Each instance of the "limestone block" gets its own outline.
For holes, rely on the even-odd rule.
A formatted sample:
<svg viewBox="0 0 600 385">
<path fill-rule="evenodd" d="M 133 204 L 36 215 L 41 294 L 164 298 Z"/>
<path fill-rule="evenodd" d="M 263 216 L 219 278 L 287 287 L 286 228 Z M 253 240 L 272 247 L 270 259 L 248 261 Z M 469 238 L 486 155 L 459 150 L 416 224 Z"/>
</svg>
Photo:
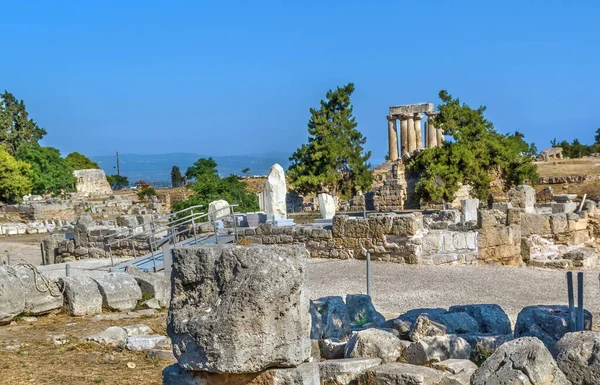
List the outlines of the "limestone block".
<svg viewBox="0 0 600 385">
<path fill-rule="evenodd" d="M 24 312 L 25 308 L 25 297 L 20 294 L 24 291 L 23 286 L 19 278 L 13 273 L 13 268 L 0 266 L 0 325 L 10 323 L 15 317 Z"/>
<path fill-rule="evenodd" d="M 454 232 L 452 235 L 452 241 L 454 249 L 460 250 L 467 249 L 467 233 L 463 232 Z"/>
<path fill-rule="evenodd" d="M 264 193 L 263 191 L 264 196 L 265 210 L 268 216 L 284 219 L 287 219 L 287 211 L 286 198 L 287 190 L 285 176 L 283 168 L 278 164 L 274 164 L 271 168 L 265 184 Z"/>
<path fill-rule="evenodd" d="M 213 223 L 218 220 L 228 217 L 230 214 L 230 207 L 228 202 L 224 200 L 217 200 L 209 203 L 208 210 L 209 216 L 211 223 Z"/>
<path fill-rule="evenodd" d="M 411 343 L 405 350 L 403 356 L 407 362 L 416 365 L 420 365 L 426 363 L 443 361 L 449 359 L 469 359 L 471 352 L 471 346 L 466 340 L 456 335 L 442 335 L 422 338 L 416 342 Z"/>
<path fill-rule="evenodd" d="M 60 278 L 60 282 L 61 286 L 64 290 L 65 307 L 71 316 L 78 316 L 93 315 L 102 313 L 102 295 L 95 281 L 89 277 L 79 276 L 74 277 L 66 277 Z"/>
<path fill-rule="evenodd" d="M 348 294 L 346 297 L 346 305 L 349 318 L 352 324 L 364 325 L 366 323 L 380 323 L 385 322 L 385 317 L 378 312 L 376 310 L 372 303 L 370 296 L 362 294 Z"/>
<path fill-rule="evenodd" d="M 439 252 L 443 249 L 442 242 L 442 231 L 438 230 L 432 230 L 423 237 L 423 242 L 422 246 L 424 252 Z"/>
<path fill-rule="evenodd" d="M 553 234 L 563 233 L 563 232 L 567 231 L 568 227 L 567 217 L 565 213 L 561 213 L 557 214 L 554 214 L 550 215 L 550 220 L 551 230 Z"/>
<path fill-rule="evenodd" d="M 433 369 L 437 369 L 446 373 L 446 378 L 444 385 L 470 385 L 470 378 L 477 369 L 477 365 L 467 359 L 451 359 L 431 364 Z"/>
<path fill-rule="evenodd" d="M 114 326 L 108 328 L 101 332 L 93 335 L 87 336 L 85 339 L 89 341 L 92 341 L 107 345 L 115 346 L 119 345 L 124 342 L 127 338 L 127 332 L 121 327 Z"/>
<path fill-rule="evenodd" d="M 126 272 L 134 277 L 138 284 L 143 294 L 147 297 L 154 298 L 159 301 L 160 306 L 164 307 L 168 307 L 169 303 L 170 303 L 171 289 L 170 277 L 166 277 L 163 273 L 147 273 L 139 271 L 132 271 L 127 268 Z"/>
<path fill-rule="evenodd" d="M 479 199 L 467 199 L 461 201 L 461 216 L 463 223 L 472 222 L 476 222 L 478 218 L 477 212 L 479 205 Z"/>
<path fill-rule="evenodd" d="M 499 225 L 503 226 L 507 225 L 507 212 L 502 210 L 494 209 L 488 210 L 478 210 L 478 227 L 483 228 L 495 227 Z"/>
<path fill-rule="evenodd" d="M 542 235 L 542 236 L 551 234 L 550 216 L 548 215 L 533 213 L 522 213 L 521 218 L 521 236 L 526 237 L 535 234 Z"/>
<path fill-rule="evenodd" d="M 520 185 L 508 191 L 508 198 L 513 207 L 522 209 L 526 212 L 531 213 L 535 212 L 535 190 L 533 187 L 525 185 Z"/>
<path fill-rule="evenodd" d="M 139 335 L 137 336 L 131 336 L 126 339 L 125 344 L 127 350 L 136 351 L 145 351 L 153 349 L 158 345 L 168 339 L 164 336 L 160 335 Z"/>
<path fill-rule="evenodd" d="M 472 349 L 472 356 L 476 356 L 480 357 L 487 356 L 492 353 L 500 346 L 505 343 L 514 339 L 514 335 L 512 334 L 499 335 L 487 334 L 460 334 L 460 337 L 464 338 L 471 345 Z"/>
<path fill-rule="evenodd" d="M 418 366 L 404 363 L 388 363 L 367 370 L 365 375 L 369 380 L 368 385 L 387 385 L 391 384 L 398 385 L 439 385 L 445 377 L 444 373 L 438 370 L 422 366 Z"/>
<path fill-rule="evenodd" d="M 319 208 L 322 219 L 332 219 L 335 215 L 336 209 L 336 205 L 334 197 L 332 195 L 324 193 L 320 193 L 318 196 Z"/>
<path fill-rule="evenodd" d="M 396 319 L 391 319 L 382 324 L 383 328 L 391 329 L 397 331 L 400 338 L 407 339 L 409 338 L 409 333 L 412 327 L 414 320 L 411 322 L 404 319 L 398 318 L 394 318 Z"/>
<path fill-rule="evenodd" d="M 130 310 L 135 308 L 138 300 L 142 299 L 142 292 L 134 277 L 125 273 L 114 272 L 91 278 L 96 282 L 101 293 L 104 307 L 112 310 L 123 311 Z"/>
<path fill-rule="evenodd" d="M 582 247 L 570 251 L 560 256 L 564 259 L 572 260 L 574 267 L 588 268 L 592 268 L 597 266 L 598 262 L 598 254 L 595 248 L 589 247 Z"/>
<path fill-rule="evenodd" d="M 128 337 L 138 336 L 145 335 L 149 335 L 153 334 L 153 330 L 148 326 L 144 324 L 134 324 L 136 325 L 131 325 L 123 326 L 123 328 L 126 332 Z"/>
<path fill-rule="evenodd" d="M 498 334 L 508 334 L 512 332 L 510 321 L 505 311 L 498 304 L 474 304 L 472 305 L 468 305 L 452 306 L 449 310 L 450 313 L 463 312 L 473 317 L 478 324 L 481 333 Z"/>
<path fill-rule="evenodd" d="M 524 337 L 535 337 L 542 341 L 554 356 L 556 354 L 555 345 L 569 330 L 568 322 L 569 318 L 569 311 L 568 306 L 547 306 L 540 305 L 536 306 L 529 306 L 522 309 L 517 318 L 514 333 L 515 338 Z M 592 314 L 588 311 L 584 309 L 584 330 L 591 330 L 592 322 Z"/>
<path fill-rule="evenodd" d="M 553 214 L 564 213 L 571 213 L 575 212 L 578 208 L 578 203 L 574 202 L 567 202 L 565 203 L 553 203 L 552 206 L 552 212 Z"/>
<path fill-rule="evenodd" d="M 357 383 L 366 370 L 379 366 L 382 361 L 380 358 L 350 358 L 346 359 L 338 359 L 325 361 L 318 363 L 321 384 L 334 385 L 353 385 Z"/>
<path fill-rule="evenodd" d="M 477 239 L 478 233 L 473 231 L 471 231 L 466 233 L 466 245 L 467 249 L 474 250 L 478 249 L 477 248 Z"/>
<path fill-rule="evenodd" d="M 573 385 L 584 385 L 597 383 L 600 379 L 600 333 L 589 331 L 580 331 L 582 332 L 569 333 L 565 334 L 558 342 L 555 347 L 557 355 L 556 359 L 558 366 Z"/>
<path fill-rule="evenodd" d="M 163 385 L 320 385 L 319 376 L 319 369 L 317 363 L 304 363 L 294 368 L 282 369 L 271 369 L 258 373 L 245 373 L 241 374 L 227 373 L 193 372 L 186 372 L 180 365 L 176 364 L 169 366 L 163 370 Z"/>
<path fill-rule="evenodd" d="M 391 232 L 392 235 L 409 236 L 413 236 L 422 231 L 423 229 L 423 215 L 420 213 L 411 213 L 409 214 L 403 214 L 397 215 L 393 217 L 393 222 Z"/>
<path fill-rule="evenodd" d="M 434 321 L 427 315 L 421 315 L 417 317 L 408 334 L 409 339 L 412 341 L 418 341 L 426 337 L 442 336 L 447 334 L 447 327 L 444 325 Z"/>
<path fill-rule="evenodd" d="M 23 290 L 17 294 L 24 298 L 24 312 L 33 315 L 37 315 L 46 314 L 52 311 L 62 308 L 63 304 L 63 296 L 58 283 L 50 280 L 47 286 L 38 275 L 31 268 L 24 266 L 14 266 L 13 271 L 21 282 Z"/>
<path fill-rule="evenodd" d="M 103 170 L 97 169 L 87 169 L 85 170 L 76 170 L 73 172 L 77 180 L 76 187 L 77 193 L 87 196 L 95 196 L 110 195 L 112 194 L 112 190 L 106 178 L 106 175 Z"/>
<path fill-rule="evenodd" d="M 506 343 L 498 348 L 475 372 L 471 378 L 471 385 L 529 384 L 534 385 L 566 385 L 570 384 L 552 356 L 541 341 L 535 338 L 527 337 L 517 339 Z"/>
<path fill-rule="evenodd" d="M 332 337 L 343 340 L 350 334 L 350 320 L 347 309 L 342 297 L 336 296 L 329 296 L 310 301 L 310 311 L 312 323 L 311 330 L 311 338 L 320 340 Z"/>
<path fill-rule="evenodd" d="M 177 248 L 173 250 L 172 294 L 167 331 L 172 340 L 175 355 L 181 366 L 189 370 L 209 370 L 213 372 L 245 373 L 256 372 L 274 367 L 287 367 L 300 364 L 309 358 L 311 354 L 309 301 L 306 279 L 307 250 L 299 246 L 261 246 L 214 245 L 208 246 Z"/>
<path fill-rule="evenodd" d="M 480 328 L 478 323 L 475 319 L 465 312 L 451 312 L 447 313 L 433 316 L 432 319 L 446 327 L 446 334 L 453 334 L 476 333 L 480 332 Z"/>
<path fill-rule="evenodd" d="M 327 359 L 339 359 L 344 357 L 345 350 L 347 343 L 346 341 L 341 341 L 336 338 L 327 338 L 327 339 L 318 340 L 320 353 L 320 357 Z"/>
<path fill-rule="evenodd" d="M 379 358 L 386 362 L 395 362 L 401 357 L 405 347 L 404 343 L 393 333 L 389 331 L 372 328 L 354 332 L 351 336 L 346 346 L 345 355 L 346 358 L 353 358 L 364 357 Z"/>
</svg>

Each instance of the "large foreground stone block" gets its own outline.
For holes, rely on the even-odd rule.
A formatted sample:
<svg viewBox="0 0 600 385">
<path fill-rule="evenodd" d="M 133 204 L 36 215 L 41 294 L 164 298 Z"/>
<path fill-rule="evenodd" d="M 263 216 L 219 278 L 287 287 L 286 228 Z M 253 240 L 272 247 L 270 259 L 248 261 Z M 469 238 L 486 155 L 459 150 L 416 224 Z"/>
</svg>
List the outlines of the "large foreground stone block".
<svg viewBox="0 0 600 385">
<path fill-rule="evenodd" d="M 474 318 L 480 328 L 480 333 L 499 334 L 508 334 L 512 332 L 510 321 L 505 311 L 498 304 L 474 304 L 472 305 L 468 305 L 452 306 L 449 310 L 450 313 L 464 312 Z"/>
<path fill-rule="evenodd" d="M 377 358 L 351 358 L 349 359 L 329 360 L 321 362 L 319 364 L 320 379 L 323 384 L 332 385 L 352 385 L 357 383 L 357 382 L 366 370 L 377 366 L 381 364 L 381 359 Z"/>
<path fill-rule="evenodd" d="M 363 385 L 435 385 L 440 384 L 445 377 L 443 372 L 428 367 L 412 365 L 403 363 L 389 363 L 368 370 L 359 384 Z"/>
<path fill-rule="evenodd" d="M 136 308 L 137 301 L 142 299 L 142 292 L 134 277 L 128 274 L 116 272 L 93 277 L 93 279 L 97 284 L 102 296 L 103 306 L 111 310 L 124 311 Z"/>
<path fill-rule="evenodd" d="M 65 306 L 69 314 L 73 316 L 78 316 L 93 315 L 102 313 L 102 305 L 103 301 L 101 293 L 96 282 L 89 277 L 80 276 L 76 277 L 64 277 L 59 280 L 64 291 Z"/>
<path fill-rule="evenodd" d="M 248 247 L 229 245 L 180 248 L 173 249 L 172 294 L 168 325 L 168 333 L 172 340 L 175 354 L 181 366 L 188 370 L 228 373 L 243 373 L 256 372 L 275 367 L 288 367 L 298 365 L 309 358 L 311 349 L 309 303 L 306 281 L 306 261 L 308 253 L 303 246 L 252 246 Z"/>
<path fill-rule="evenodd" d="M 125 271 L 134 277 L 140 287 L 143 295 L 157 299 L 160 305 L 164 307 L 168 307 L 170 299 L 171 292 L 170 279 L 162 273 L 148 273 L 133 269 Z"/>
<path fill-rule="evenodd" d="M 63 296 L 59 286 L 55 281 L 45 279 L 42 275 L 26 266 L 17 266 L 12 268 L 12 272 L 16 275 L 21 282 L 23 290 L 13 294 L 22 296 L 24 299 L 24 313 L 32 315 L 39 315 L 46 314 L 52 311 L 62 308 L 63 304 Z"/>
<path fill-rule="evenodd" d="M 0 325 L 10 323 L 13 319 L 24 311 L 25 307 L 25 301 L 24 296 L 19 294 L 23 292 L 22 284 L 18 277 L 14 273 L 12 268 L 8 267 L 0 267 Z"/>
<path fill-rule="evenodd" d="M 570 383 L 557 365 L 551 354 L 539 339 L 530 337 L 525 337 L 508 342 L 498 348 L 480 367 L 471 378 L 471 385 L 497 385 L 516 384 L 539 385 L 566 385 Z"/>
<path fill-rule="evenodd" d="M 600 383 L 600 332 L 583 331 L 582 332 L 568 333 L 560 339 L 556 346 L 557 356 L 556 360 L 560 369 L 564 372 L 567 378 L 575 385 L 587 385 Z"/>
<path fill-rule="evenodd" d="M 164 369 L 163 374 L 163 385 L 320 385 L 318 364 L 312 363 L 304 363 L 295 368 L 283 369 L 272 369 L 259 373 L 232 374 L 226 373 L 194 372 L 188 372 L 184 370 L 177 364 L 172 365 Z"/>
<path fill-rule="evenodd" d="M 329 296 L 310 301 L 310 312 L 312 320 L 311 335 L 311 339 L 323 339 L 330 338 L 345 339 L 350 333 L 350 321 L 347 310 L 346 305 L 341 297 L 337 296 Z"/>
<path fill-rule="evenodd" d="M 346 346 L 345 357 L 350 358 L 368 357 L 381 359 L 385 362 L 395 362 L 401 357 L 405 347 L 406 342 L 401 340 L 393 333 L 389 331 L 372 328 L 353 333 L 350 338 Z"/>
</svg>

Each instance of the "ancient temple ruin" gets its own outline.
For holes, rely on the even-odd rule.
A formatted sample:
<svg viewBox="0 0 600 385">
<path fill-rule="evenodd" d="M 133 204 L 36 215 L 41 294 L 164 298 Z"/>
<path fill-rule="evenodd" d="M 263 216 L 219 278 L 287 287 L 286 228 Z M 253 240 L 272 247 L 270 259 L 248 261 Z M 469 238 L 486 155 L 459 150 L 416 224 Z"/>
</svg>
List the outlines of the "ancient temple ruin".
<svg viewBox="0 0 600 385">
<path fill-rule="evenodd" d="M 425 148 L 432 148 L 441 146 L 444 141 L 443 130 L 435 127 L 433 121 L 437 112 L 435 112 L 433 103 L 422 103 L 397 106 L 391 106 L 387 117 L 388 123 L 388 159 L 393 162 L 399 158 L 398 143 L 398 126 L 397 122 L 400 121 L 400 157 L 409 156 L 416 150 L 421 150 Z M 425 114 L 429 118 L 425 122 L 425 134 L 423 135 L 422 130 L 421 121 Z"/>
</svg>

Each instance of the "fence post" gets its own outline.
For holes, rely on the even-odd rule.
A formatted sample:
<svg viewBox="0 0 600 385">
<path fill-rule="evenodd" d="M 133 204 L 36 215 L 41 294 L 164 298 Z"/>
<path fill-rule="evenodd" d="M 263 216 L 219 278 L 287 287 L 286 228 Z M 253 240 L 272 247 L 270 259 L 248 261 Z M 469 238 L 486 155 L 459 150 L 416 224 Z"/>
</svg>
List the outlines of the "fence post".
<svg viewBox="0 0 600 385">
<path fill-rule="evenodd" d="M 367 252 L 366 261 L 367 289 L 367 294 L 370 298 L 371 294 L 371 259 L 370 252 Z"/>
<path fill-rule="evenodd" d="M 578 331 L 583 331 L 584 329 L 585 322 L 584 321 L 584 306 L 583 301 L 584 295 L 583 291 L 584 285 L 584 279 L 583 272 L 578 272 Z"/>
<path fill-rule="evenodd" d="M 568 295 L 569 317 L 569 328 L 570 332 L 575 332 L 577 327 L 575 317 L 574 297 L 573 282 L 573 272 L 566 272 L 567 283 Z"/>
<path fill-rule="evenodd" d="M 70 265 L 68 262 L 65 266 L 66 272 L 65 270 L 66 277 L 70 277 Z"/>
</svg>

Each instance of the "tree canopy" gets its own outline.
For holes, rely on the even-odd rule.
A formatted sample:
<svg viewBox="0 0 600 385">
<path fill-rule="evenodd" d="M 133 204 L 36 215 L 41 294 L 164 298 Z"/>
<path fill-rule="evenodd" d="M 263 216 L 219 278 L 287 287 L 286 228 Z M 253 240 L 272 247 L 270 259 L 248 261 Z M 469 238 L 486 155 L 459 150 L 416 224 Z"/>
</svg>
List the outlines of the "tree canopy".
<svg viewBox="0 0 600 385">
<path fill-rule="evenodd" d="M 15 155 L 19 147 L 24 144 L 35 144 L 46 135 L 46 131 L 38 126 L 29 116 L 24 103 L 22 100 L 18 100 L 10 93 L 6 91 L 0 95 L 0 142 L 6 151 L 11 155 Z"/>
<path fill-rule="evenodd" d="M 292 163 L 287 172 L 294 189 L 303 194 L 325 192 L 350 198 L 359 190 L 366 191 L 372 186 L 372 173 L 368 162 L 371 152 L 365 152 L 363 147 L 367 140 L 357 129 L 358 124 L 352 114 L 353 110 L 350 98 L 355 89 L 353 84 L 349 83 L 343 87 L 339 87 L 335 90 L 329 90 L 326 95 L 326 100 L 321 100 L 319 109 L 310 109 L 311 116 L 308 123 L 309 142 L 303 145 L 294 152 L 290 159 Z"/>
<path fill-rule="evenodd" d="M 174 205 L 176 210 L 180 210 L 195 205 L 203 205 L 207 207 L 209 203 L 216 200 L 223 199 L 232 204 L 239 204 L 238 210 L 242 212 L 254 211 L 258 210 L 258 201 L 256 195 L 245 190 L 245 185 L 237 176 L 233 175 L 224 178 L 220 178 L 217 171 L 217 163 L 211 158 L 201 158 L 186 170 L 186 178 L 195 180 L 187 186 L 195 192 L 188 200 L 178 202 Z"/>
<path fill-rule="evenodd" d="M 70 166 L 73 170 L 96 169 L 100 169 L 100 166 L 98 164 L 79 152 L 73 152 L 69 154 L 65 159 Z"/>
<path fill-rule="evenodd" d="M 110 185 L 111 185 L 112 189 L 121 189 L 125 188 L 129 186 L 129 182 L 127 177 L 121 175 L 113 174 L 115 175 L 111 175 L 107 176 L 107 180 Z"/>
<path fill-rule="evenodd" d="M 522 133 L 504 135 L 496 132 L 492 123 L 484 117 L 485 105 L 474 110 L 465 104 L 461 104 L 459 98 L 453 98 L 447 91 L 443 90 L 438 94 L 443 103 L 437 106 L 439 111 L 435 119 L 435 125 L 442 128 L 445 135 L 452 136 L 454 140 L 445 142 L 442 147 L 427 149 L 415 157 L 409 164 L 409 169 L 421 173 L 415 188 L 416 195 L 427 201 L 452 201 L 460 183 L 472 186 L 474 194 L 480 199 L 487 200 L 490 190 L 491 174 L 498 174 L 503 178 L 506 188 L 524 183 L 527 179 L 535 184 L 538 178 L 537 169 L 531 158 L 537 151 L 534 145 L 524 142 Z"/>
<path fill-rule="evenodd" d="M 172 168 L 171 173 L 172 188 L 182 187 L 184 179 L 178 166 L 174 165 Z"/>
<path fill-rule="evenodd" d="M 32 175 L 32 166 L 25 162 L 16 159 L 6 151 L 0 148 L 0 197 L 3 201 L 14 202 L 18 201 L 22 196 L 30 193 L 32 188 L 32 183 L 31 179 Z"/>
<path fill-rule="evenodd" d="M 576 138 L 570 143 L 565 140 L 558 142 L 555 138 L 551 142 L 551 147 L 561 147 L 563 150 L 563 156 L 570 158 L 580 158 L 586 156 L 588 156 L 593 153 L 600 153 L 600 129 L 596 130 L 595 138 L 596 142 L 590 145 L 583 144 Z"/>
<path fill-rule="evenodd" d="M 73 191 L 76 181 L 71 167 L 67 161 L 61 157 L 60 151 L 54 148 L 48 147 L 42 147 L 37 144 L 24 144 L 18 147 L 16 155 L 16 159 L 29 163 L 32 167 L 32 191 L 37 194 L 51 193 L 58 194 L 64 191 Z"/>
</svg>

